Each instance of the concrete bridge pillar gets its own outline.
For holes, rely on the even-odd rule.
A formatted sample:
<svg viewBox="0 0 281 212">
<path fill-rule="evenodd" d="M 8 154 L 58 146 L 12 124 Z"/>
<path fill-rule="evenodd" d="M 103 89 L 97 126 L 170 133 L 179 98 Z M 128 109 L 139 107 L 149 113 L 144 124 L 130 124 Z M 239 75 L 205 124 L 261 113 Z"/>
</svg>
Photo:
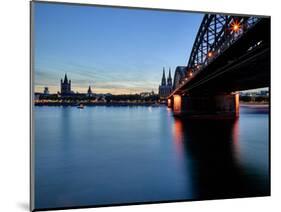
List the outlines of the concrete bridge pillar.
<svg viewBox="0 0 281 212">
<path fill-rule="evenodd" d="M 173 110 L 174 114 L 179 114 L 183 112 L 182 105 L 182 96 L 180 95 L 173 95 Z"/>
<path fill-rule="evenodd" d="M 172 107 L 175 116 L 185 116 L 202 118 L 206 117 L 221 118 L 231 118 L 239 116 L 239 93 L 221 93 L 223 94 L 203 95 L 174 95 L 171 101 L 170 99 L 171 105 L 168 100 L 168 106 Z"/>
</svg>

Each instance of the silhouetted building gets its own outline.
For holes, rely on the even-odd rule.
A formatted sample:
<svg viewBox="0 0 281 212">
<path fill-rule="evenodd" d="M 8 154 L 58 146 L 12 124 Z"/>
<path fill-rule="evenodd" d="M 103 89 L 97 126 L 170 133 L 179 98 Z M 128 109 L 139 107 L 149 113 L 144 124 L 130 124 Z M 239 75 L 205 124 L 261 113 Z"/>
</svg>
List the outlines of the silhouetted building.
<svg viewBox="0 0 281 212">
<path fill-rule="evenodd" d="M 34 100 L 36 101 L 40 100 L 40 96 L 43 94 L 36 92 L 34 94 Z"/>
<path fill-rule="evenodd" d="M 63 81 L 61 78 L 61 93 L 62 97 L 64 95 L 68 95 L 72 93 L 71 90 L 71 80 L 68 80 L 67 75 L 66 73 Z"/>
<path fill-rule="evenodd" d="M 93 95 L 93 93 L 90 85 L 87 92 L 87 96 L 90 97 L 94 96 Z"/>
<path fill-rule="evenodd" d="M 167 86 L 172 87 L 172 79 L 171 74 L 171 70 L 169 67 L 169 75 L 167 81 Z"/>
<path fill-rule="evenodd" d="M 163 67 L 163 73 L 162 77 L 161 84 L 159 87 L 159 95 L 160 99 L 165 99 L 169 96 L 172 91 L 172 82 L 171 71 L 169 68 L 169 75 L 167 81 L 166 80 L 165 74 L 165 70 Z"/>
<path fill-rule="evenodd" d="M 144 97 L 149 97 L 154 95 L 154 91 L 153 90 L 150 92 L 142 92 L 141 91 L 140 96 L 146 98 Z"/>
<path fill-rule="evenodd" d="M 49 95 L 49 91 L 48 87 L 45 87 L 44 90 L 44 95 Z"/>
</svg>

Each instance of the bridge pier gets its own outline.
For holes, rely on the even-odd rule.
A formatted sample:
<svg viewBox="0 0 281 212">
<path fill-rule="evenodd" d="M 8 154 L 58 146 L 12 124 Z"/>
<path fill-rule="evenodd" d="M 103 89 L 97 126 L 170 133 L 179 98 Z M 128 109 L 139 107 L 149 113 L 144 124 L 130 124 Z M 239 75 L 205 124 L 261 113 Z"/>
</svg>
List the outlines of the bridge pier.
<svg viewBox="0 0 281 212">
<path fill-rule="evenodd" d="M 194 118 L 234 118 L 239 116 L 239 93 L 219 93 L 221 94 L 205 95 L 173 95 L 171 99 L 168 102 L 168 107 L 171 107 L 175 116 L 182 116 Z"/>
</svg>

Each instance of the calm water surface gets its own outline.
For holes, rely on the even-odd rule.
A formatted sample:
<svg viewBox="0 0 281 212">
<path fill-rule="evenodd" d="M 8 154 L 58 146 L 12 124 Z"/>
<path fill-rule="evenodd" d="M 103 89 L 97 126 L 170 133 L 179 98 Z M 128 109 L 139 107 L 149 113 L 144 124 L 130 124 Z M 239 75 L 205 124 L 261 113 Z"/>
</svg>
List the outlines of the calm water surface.
<svg viewBox="0 0 281 212">
<path fill-rule="evenodd" d="M 86 107 L 82 110 L 72 107 L 35 107 L 35 208 L 45 208 L 64 207 L 157 201 L 178 200 L 189 200 L 240 197 L 269 195 L 269 149 L 268 108 L 261 106 L 240 106 L 240 118 L 234 121 L 213 120 L 209 121 L 192 121 L 175 119 L 170 110 L 165 107 Z"/>
</svg>

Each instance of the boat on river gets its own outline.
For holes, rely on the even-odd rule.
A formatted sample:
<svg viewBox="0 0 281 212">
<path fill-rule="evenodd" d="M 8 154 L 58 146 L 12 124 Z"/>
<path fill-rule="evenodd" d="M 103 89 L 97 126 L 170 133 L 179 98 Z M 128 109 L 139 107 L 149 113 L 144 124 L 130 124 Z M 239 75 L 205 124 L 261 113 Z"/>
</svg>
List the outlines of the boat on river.
<svg viewBox="0 0 281 212">
<path fill-rule="evenodd" d="M 83 104 L 79 104 L 77 107 L 77 108 L 82 109 L 84 109 L 84 105 Z"/>
</svg>

